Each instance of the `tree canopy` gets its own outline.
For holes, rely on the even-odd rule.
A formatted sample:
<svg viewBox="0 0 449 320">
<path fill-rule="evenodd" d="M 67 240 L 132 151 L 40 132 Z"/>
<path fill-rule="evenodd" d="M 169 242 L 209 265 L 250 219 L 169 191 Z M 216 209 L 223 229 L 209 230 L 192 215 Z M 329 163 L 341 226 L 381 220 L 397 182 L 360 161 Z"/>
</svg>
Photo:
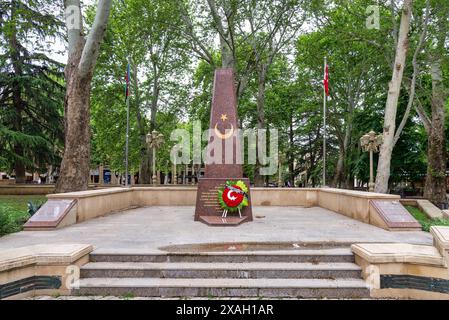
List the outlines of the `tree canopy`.
<svg viewBox="0 0 449 320">
<path fill-rule="evenodd" d="M 244 166 L 245 174 L 258 185 L 279 181 L 299 186 L 318 186 L 322 184 L 323 153 L 323 60 L 327 58 L 330 77 L 330 94 L 327 101 L 327 175 L 330 186 L 346 188 L 366 188 L 369 177 L 369 156 L 360 149 L 359 138 L 372 129 L 386 139 L 379 163 L 378 179 L 383 192 L 405 187 L 424 188 L 424 179 L 428 195 L 436 203 L 442 198 L 432 198 L 438 189 L 445 191 L 447 156 L 448 121 L 445 117 L 448 108 L 449 64 L 448 46 L 449 10 L 446 0 L 378 1 L 372 11 L 373 2 L 368 0 L 337 0 L 315 1 L 287 0 L 199 0 L 129 0 L 112 1 L 104 35 L 99 44 L 99 55 L 92 76 L 88 114 L 90 131 L 90 166 L 106 164 L 115 172 L 124 173 L 126 110 L 124 87 L 127 64 L 131 66 L 130 127 L 130 168 L 139 178 L 139 183 L 151 183 L 152 155 L 144 137 L 154 129 L 164 134 L 166 142 L 157 154 L 157 170 L 169 172 L 170 131 L 179 128 L 191 128 L 194 121 L 200 120 L 206 130 L 209 121 L 214 69 L 222 67 L 235 68 L 240 127 L 279 130 L 280 173 L 265 177 L 259 177 L 259 163 Z M 62 120 L 66 81 L 62 73 L 64 65 L 53 60 L 52 48 L 43 47 L 44 39 L 67 36 L 57 12 L 63 10 L 51 1 L 42 0 L 30 1 L 14 0 L 1 6 L 0 104 L 0 168 L 20 176 L 26 171 L 45 170 L 50 165 L 58 166 L 62 155 L 64 135 Z M 85 30 L 95 29 L 100 9 L 109 1 L 98 1 L 84 9 Z M 379 160 L 375 154 L 375 170 Z"/>
</svg>

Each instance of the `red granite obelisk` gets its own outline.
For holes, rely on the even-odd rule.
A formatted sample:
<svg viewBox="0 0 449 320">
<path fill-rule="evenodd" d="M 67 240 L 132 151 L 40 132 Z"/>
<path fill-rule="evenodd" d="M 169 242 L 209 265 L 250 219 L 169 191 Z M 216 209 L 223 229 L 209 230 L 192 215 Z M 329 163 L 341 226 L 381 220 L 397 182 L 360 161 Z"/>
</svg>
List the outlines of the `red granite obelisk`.
<svg viewBox="0 0 449 320">
<path fill-rule="evenodd" d="M 206 163 L 204 178 L 199 178 L 195 214 L 195 221 L 200 221 L 212 226 L 236 226 L 243 222 L 252 221 L 251 197 L 249 189 L 250 183 L 249 178 L 243 178 L 242 161 L 239 161 L 239 151 L 240 146 L 237 132 L 238 130 L 237 103 L 235 90 L 233 69 L 223 68 L 215 71 L 212 105 L 210 120 L 210 132 L 209 143 L 215 141 L 215 149 L 209 154 L 214 155 L 217 146 L 221 146 L 221 161 L 218 159 L 212 163 Z M 226 181 L 235 181 L 242 180 L 248 187 L 248 195 L 249 204 L 241 210 L 242 218 L 240 218 L 238 213 L 229 213 L 226 218 L 222 218 L 223 210 L 220 206 L 218 199 L 218 190 L 223 187 Z"/>
</svg>

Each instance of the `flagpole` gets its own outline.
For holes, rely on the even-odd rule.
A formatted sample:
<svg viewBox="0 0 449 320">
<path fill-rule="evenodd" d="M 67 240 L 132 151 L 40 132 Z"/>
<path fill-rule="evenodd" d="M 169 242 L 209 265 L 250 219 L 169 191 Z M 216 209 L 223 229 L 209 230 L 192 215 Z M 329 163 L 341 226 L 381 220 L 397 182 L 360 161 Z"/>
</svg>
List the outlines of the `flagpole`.
<svg viewBox="0 0 449 320">
<path fill-rule="evenodd" d="M 126 97 L 127 116 L 126 127 L 126 132 L 125 151 L 125 187 L 128 187 L 129 164 L 129 117 L 130 119 L 129 96 L 130 89 L 128 86 L 127 90 L 128 93 Z M 128 75 L 128 71 L 130 67 L 130 58 L 128 57 L 127 75 Z M 131 83 L 130 79 L 127 80 L 128 84 L 127 85 Z"/>
<path fill-rule="evenodd" d="M 326 127 L 326 102 L 327 98 L 325 85 L 323 85 L 323 125 L 324 129 L 323 138 L 323 186 L 327 185 L 326 184 L 326 142 L 327 138 Z M 326 79 L 326 73 L 327 59 L 328 58 L 324 57 L 324 79 Z"/>
</svg>

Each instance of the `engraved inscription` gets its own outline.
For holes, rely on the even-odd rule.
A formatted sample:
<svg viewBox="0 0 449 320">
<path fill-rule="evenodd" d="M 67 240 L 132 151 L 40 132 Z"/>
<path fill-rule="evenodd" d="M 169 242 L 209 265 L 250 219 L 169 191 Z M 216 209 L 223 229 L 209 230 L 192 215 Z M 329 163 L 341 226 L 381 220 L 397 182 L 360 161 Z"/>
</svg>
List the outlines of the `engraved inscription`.
<svg viewBox="0 0 449 320">
<path fill-rule="evenodd" d="M 221 208 L 218 201 L 217 196 L 217 194 L 221 186 L 219 185 L 220 186 L 215 186 L 215 187 L 201 193 L 200 199 L 203 203 L 204 208 L 205 207 L 209 207 L 214 209 L 218 212 L 221 212 Z"/>
</svg>

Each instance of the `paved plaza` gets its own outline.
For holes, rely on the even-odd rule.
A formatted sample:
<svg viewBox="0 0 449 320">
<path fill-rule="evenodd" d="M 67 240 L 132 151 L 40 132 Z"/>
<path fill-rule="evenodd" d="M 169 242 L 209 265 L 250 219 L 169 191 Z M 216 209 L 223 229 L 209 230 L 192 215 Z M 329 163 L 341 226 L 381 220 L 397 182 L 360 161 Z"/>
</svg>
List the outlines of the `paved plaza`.
<svg viewBox="0 0 449 320">
<path fill-rule="evenodd" d="M 348 218 L 344 216 L 319 207 L 306 208 L 300 207 L 253 207 L 254 221 L 237 227 L 210 227 L 202 223 L 193 221 L 194 207 L 177 207 L 143 207 L 112 214 L 53 231 L 23 231 L 0 238 L 0 250 L 37 244 L 78 243 L 92 244 L 96 250 L 105 251 L 133 250 L 140 251 L 144 250 L 153 251 L 166 246 L 187 245 L 192 244 L 233 242 L 240 243 L 250 242 L 257 243 L 289 243 L 328 242 L 333 243 L 394 242 L 402 242 L 416 244 L 432 245 L 432 237 L 429 233 L 404 231 L 392 232 Z"/>
</svg>

